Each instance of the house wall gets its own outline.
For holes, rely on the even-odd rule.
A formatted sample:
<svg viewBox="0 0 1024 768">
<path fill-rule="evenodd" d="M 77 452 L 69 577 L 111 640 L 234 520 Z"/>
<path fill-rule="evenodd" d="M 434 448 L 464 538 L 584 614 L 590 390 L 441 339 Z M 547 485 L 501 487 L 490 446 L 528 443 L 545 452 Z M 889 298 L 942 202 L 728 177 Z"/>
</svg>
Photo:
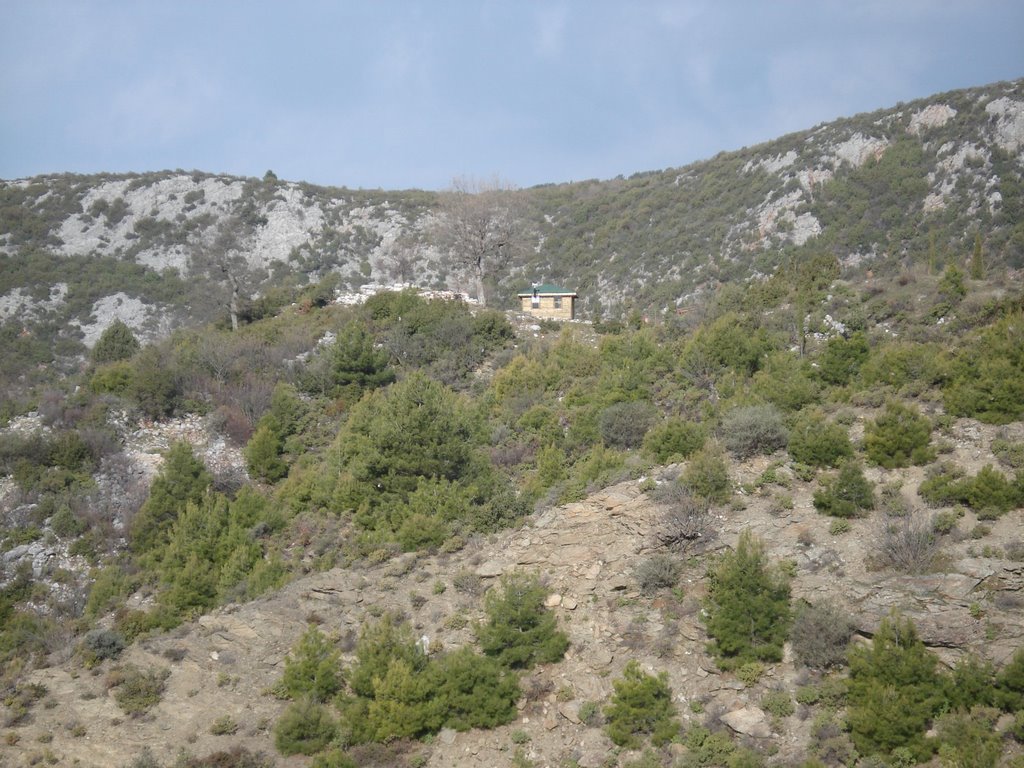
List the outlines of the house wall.
<svg viewBox="0 0 1024 768">
<path fill-rule="evenodd" d="M 574 297 L 566 296 L 561 297 L 561 308 L 555 308 L 555 296 L 541 295 L 539 299 L 539 306 L 533 306 L 532 297 L 521 297 L 521 308 L 524 313 L 543 318 L 562 320 L 570 320 L 574 318 Z"/>
</svg>

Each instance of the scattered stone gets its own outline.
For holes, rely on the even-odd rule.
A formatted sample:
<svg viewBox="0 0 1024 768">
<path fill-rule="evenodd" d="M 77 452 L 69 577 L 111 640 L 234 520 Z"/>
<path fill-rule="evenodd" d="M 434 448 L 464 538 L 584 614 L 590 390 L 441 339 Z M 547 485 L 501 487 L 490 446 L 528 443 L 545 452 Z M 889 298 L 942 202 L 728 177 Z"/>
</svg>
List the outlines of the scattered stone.
<svg viewBox="0 0 1024 768">
<path fill-rule="evenodd" d="M 721 719 L 730 729 L 739 734 L 756 738 L 769 738 L 772 733 L 767 721 L 765 713 L 757 707 L 748 706 L 723 714 Z"/>
<path fill-rule="evenodd" d="M 477 575 L 483 578 L 494 578 L 504 574 L 504 566 L 499 562 L 495 560 L 489 560 L 480 565 L 475 572 Z"/>
</svg>

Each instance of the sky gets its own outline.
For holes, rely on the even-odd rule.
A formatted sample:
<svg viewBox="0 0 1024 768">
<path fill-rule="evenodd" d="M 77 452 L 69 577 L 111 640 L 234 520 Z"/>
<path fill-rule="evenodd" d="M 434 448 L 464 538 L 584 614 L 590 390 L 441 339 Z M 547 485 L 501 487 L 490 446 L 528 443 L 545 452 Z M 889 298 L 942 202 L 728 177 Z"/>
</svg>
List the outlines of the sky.
<svg viewBox="0 0 1024 768">
<path fill-rule="evenodd" d="M 137 172 L 177 169 L 259 176 L 272 169 L 280 179 L 365 189 L 445 189 L 457 178 L 494 179 L 521 187 L 630 174 L 679 166 L 843 117 L 958 88 L 1024 77 L 1024 2 L 1015 0 L 288 0 L 0 0 L 0 179 L 51 173 Z"/>
</svg>

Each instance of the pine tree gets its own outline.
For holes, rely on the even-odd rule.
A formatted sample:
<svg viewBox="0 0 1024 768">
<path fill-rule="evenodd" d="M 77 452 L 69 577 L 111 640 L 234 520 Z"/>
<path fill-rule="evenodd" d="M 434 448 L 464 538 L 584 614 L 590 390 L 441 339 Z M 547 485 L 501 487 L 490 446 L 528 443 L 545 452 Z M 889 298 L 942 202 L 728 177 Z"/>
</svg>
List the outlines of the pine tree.
<svg viewBox="0 0 1024 768">
<path fill-rule="evenodd" d="M 317 702 L 326 702 L 341 690 L 342 684 L 339 651 L 316 626 L 312 626 L 303 635 L 289 657 L 285 660 L 285 667 L 282 679 L 282 686 L 291 698 L 298 699 L 307 695 Z"/>
<path fill-rule="evenodd" d="M 119 318 L 106 328 L 93 348 L 91 357 L 93 362 L 99 365 L 129 359 L 140 349 L 140 345 L 130 328 Z"/>
<path fill-rule="evenodd" d="M 911 621 L 895 615 L 882 620 L 870 647 L 858 646 L 849 651 L 850 666 L 847 719 L 854 743 L 861 754 L 889 753 L 898 748 L 909 749 L 914 757 L 921 761 L 926 760 L 931 750 L 925 736 L 929 723 L 943 702 L 941 681 L 937 673 L 937 659 L 921 642 Z"/>
<path fill-rule="evenodd" d="M 190 445 L 185 442 L 177 442 L 171 446 L 165 458 L 164 466 L 151 485 L 149 496 L 131 523 L 131 545 L 136 552 L 144 553 L 165 542 L 167 534 L 178 517 L 185 509 L 189 502 L 198 504 L 211 486 L 212 477 L 201 460 L 195 457 Z"/>
<path fill-rule="evenodd" d="M 639 734 L 650 734 L 655 745 L 665 744 L 679 731 L 679 723 L 675 720 L 676 709 L 672 701 L 672 693 L 667 681 L 667 675 L 663 672 L 656 677 L 645 673 L 635 660 L 631 660 L 624 669 L 622 678 L 613 681 L 614 693 L 610 703 L 604 710 L 607 721 L 606 731 L 609 737 L 616 745 L 635 748 L 640 745 Z"/>
<path fill-rule="evenodd" d="M 557 618 L 543 606 L 547 592 L 535 574 L 514 573 L 503 577 L 500 590 L 489 591 L 485 599 L 485 608 L 489 620 L 478 628 L 477 633 L 481 647 L 485 654 L 496 657 L 502 664 L 510 668 L 530 668 L 539 663 L 551 663 L 561 659 L 570 644 L 566 635 L 557 628 Z"/>
<path fill-rule="evenodd" d="M 706 609 L 706 627 L 713 640 L 709 648 L 723 669 L 733 669 L 747 662 L 781 660 L 783 645 L 787 638 L 791 621 L 789 580 L 780 570 L 769 567 L 762 542 L 746 530 L 741 533 L 736 549 L 723 557 L 709 575 L 709 591 Z"/>
</svg>

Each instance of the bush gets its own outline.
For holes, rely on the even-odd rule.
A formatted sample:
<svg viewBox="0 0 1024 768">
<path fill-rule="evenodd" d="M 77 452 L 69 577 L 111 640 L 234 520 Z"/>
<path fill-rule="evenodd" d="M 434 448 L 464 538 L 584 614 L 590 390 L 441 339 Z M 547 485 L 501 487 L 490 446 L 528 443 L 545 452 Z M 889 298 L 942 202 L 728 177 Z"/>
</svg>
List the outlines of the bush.
<svg viewBox="0 0 1024 768">
<path fill-rule="evenodd" d="M 913 407 L 894 402 L 889 402 L 875 420 L 866 424 L 864 441 L 865 451 L 870 461 L 888 469 L 925 464 L 934 459 L 934 452 L 928 448 L 932 428 L 930 422 Z"/>
<path fill-rule="evenodd" d="M 165 688 L 165 683 L 170 674 L 168 669 L 157 669 L 141 670 L 131 665 L 112 671 L 107 678 L 107 686 L 115 689 L 114 694 L 115 700 L 124 712 L 133 717 L 140 716 L 160 702 Z"/>
<path fill-rule="evenodd" d="M 635 749 L 641 744 L 640 735 L 650 735 L 652 743 L 659 745 L 669 742 L 679 731 L 679 723 L 675 720 L 676 709 L 672 701 L 672 693 L 667 681 L 667 675 L 663 672 L 657 677 L 645 673 L 634 659 L 626 665 L 621 678 L 613 681 L 614 693 L 609 704 L 604 710 L 606 721 L 605 730 L 609 737 L 616 745 Z"/>
<path fill-rule="evenodd" d="M 486 622 L 477 629 L 477 636 L 484 654 L 495 657 L 504 665 L 511 668 L 528 669 L 538 663 L 549 663 L 561 660 L 569 645 L 568 637 L 557 628 L 557 618 L 543 606 L 548 592 L 536 576 L 522 573 L 513 573 L 502 578 L 500 589 L 492 589 L 485 597 Z"/>
<path fill-rule="evenodd" d="M 659 463 L 684 460 L 703 447 L 706 440 L 706 432 L 702 425 L 695 422 L 678 419 L 670 419 L 649 430 L 644 438 L 643 445 L 644 451 Z"/>
<path fill-rule="evenodd" d="M 709 635 L 714 639 L 708 650 L 716 656 L 718 665 L 724 669 L 734 669 L 748 662 L 773 662 L 781 660 L 783 645 L 788 635 L 791 619 L 789 603 L 790 590 L 788 577 L 779 569 L 768 566 L 762 542 L 751 534 L 749 530 L 743 530 L 734 551 L 723 556 L 710 571 L 705 621 Z"/>
<path fill-rule="evenodd" d="M 937 672 L 937 659 L 920 641 L 911 621 L 895 615 L 883 620 L 870 646 L 854 646 L 849 653 L 850 669 L 847 720 L 855 746 L 861 754 L 890 754 L 897 748 L 906 748 L 917 762 L 926 760 L 932 751 L 924 734 L 932 718 L 943 703 L 942 684 Z"/>
<path fill-rule="evenodd" d="M 1018 311 L 1006 316 L 966 343 L 955 359 L 952 374 L 944 390 L 944 400 L 947 410 L 954 415 L 974 417 L 986 423 L 1003 424 L 1024 418 L 1024 314 Z"/>
<path fill-rule="evenodd" d="M 325 707 L 310 699 L 303 699 L 289 704 L 275 726 L 275 746 L 282 755 L 288 756 L 297 754 L 312 755 L 325 749 L 334 738 L 337 732 L 337 725 Z"/>
<path fill-rule="evenodd" d="M 874 509 L 873 485 L 865 478 L 861 465 L 853 459 L 845 461 L 833 477 L 823 480 L 820 489 L 813 494 L 813 504 L 818 511 L 831 516 L 843 518 L 858 517 L 864 511 Z"/>
<path fill-rule="evenodd" d="M 797 659 L 806 666 L 822 670 L 840 666 L 845 663 L 847 648 L 854 632 L 854 628 L 846 613 L 829 603 L 802 603 L 796 610 L 790 635 L 793 651 Z"/>
<path fill-rule="evenodd" d="M 862 365 L 867 359 L 869 355 L 869 347 L 865 334 L 859 331 L 853 334 L 848 338 L 838 337 L 830 339 L 818 359 L 818 374 L 825 382 L 835 385 L 846 385 L 856 376 Z"/>
<path fill-rule="evenodd" d="M 728 469 L 721 452 L 711 447 L 706 447 L 693 455 L 679 479 L 680 483 L 694 495 L 707 500 L 711 503 L 720 503 L 726 501 L 731 493 L 731 484 Z"/>
<path fill-rule="evenodd" d="M 642 592 L 649 595 L 660 589 L 674 587 L 678 582 L 681 570 L 681 563 L 676 559 L 668 555 L 659 554 L 648 557 L 635 567 L 635 574 Z"/>
<path fill-rule="evenodd" d="M 974 707 L 969 712 L 965 711 L 945 714 L 936 721 L 935 727 L 938 734 L 938 753 L 940 762 L 944 768 L 995 768 L 1002 752 L 1001 736 L 996 732 L 995 727 L 999 714 L 998 710 L 982 707 Z"/>
<path fill-rule="evenodd" d="M 841 425 L 829 422 L 820 411 L 812 410 L 801 413 L 789 435 L 788 450 L 793 460 L 802 464 L 819 467 L 836 466 L 843 459 L 852 456 L 853 450 L 846 429 Z"/>
<path fill-rule="evenodd" d="M 140 349 L 140 345 L 130 328 L 122 321 L 118 319 L 109 325 L 103 332 L 93 348 L 91 355 L 92 360 L 95 364 L 100 365 L 126 360 L 130 358 Z"/>
<path fill-rule="evenodd" d="M 935 532 L 933 522 L 928 515 L 912 514 L 901 518 L 891 518 L 880 522 L 876 539 L 873 559 L 880 567 L 888 567 L 903 573 L 916 574 L 928 572 L 932 568 L 938 553 L 938 537 Z"/>
<path fill-rule="evenodd" d="M 498 660 L 476 654 L 468 647 L 443 655 L 437 662 L 437 676 L 439 680 L 436 696 L 444 705 L 444 725 L 461 731 L 473 728 L 491 728 L 511 722 L 516 716 L 516 703 L 520 696 L 519 684 L 515 674 L 502 667 Z"/>
<path fill-rule="evenodd" d="M 340 652 L 323 634 L 316 626 L 312 626 L 303 634 L 293 652 L 285 661 L 285 667 L 282 679 L 282 688 L 290 698 L 297 699 L 307 696 L 315 702 L 326 702 L 341 690 L 342 684 L 340 673 Z"/>
<path fill-rule="evenodd" d="M 723 443 L 728 450 L 741 460 L 755 455 L 770 454 L 786 445 L 788 433 L 783 423 L 782 415 L 774 405 L 739 407 L 729 412 L 724 418 L 719 430 Z"/>
<path fill-rule="evenodd" d="M 795 712 L 795 706 L 792 699 L 788 691 L 782 690 L 773 690 L 767 692 L 762 696 L 761 703 L 761 708 L 766 712 L 776 718 L 783 718 L 788 717 Z"/>
<path fill-rule="evenodd" d="M 271 424 L 263 423 L 257 429 L 244 448 L 243 453 L 249 471 L 253 476 L 269 482 L 275 482 L 286 476 L 288 471 L 288 466 L 281 457 L 284 447 L 284 441 Z"/>
<path fill-rule="evenodd" d="M 124 638 L 118 633 L 110 630 L 95 629 L 88 632 L 83 639 L 82 646 L 84 661 L 88 667 L 105 660 L 117 658 L 125 648 Z"/>
<path fill-rule="evenodd" d="M 652 493 L 652 498 L 663 511 L 658 524 L 653 529 L 652 536 L 658 545 L 677 551 L 684 551 L 695 543 L 712 535 L 710 505 L 707 499 L 694 495 L 689 488 L 678 482 L 672 481 L 657 486 Z"/>
<path fill-rule="evenodd" d="M 610 405 L 602 411 L 599 418 L 599 427 L 601 436 L 606 445 L 616 448 L 627 449 L 639 448 L 657 415 L 657 410 L 649 402 L 623 402 Z"/>
<path fill-rule="evenodd" d="M 133 549 L 140 553 L 148 551 L 162 544 L 175 521 L 190 502 L 196 504 L 200 502 L 212 483 L 212 478 L 202 462 L 194 456 L 191 446 L 185 442 L 177 442 L 171 446 L 166 455 L 164 464 L 151 486 L 149 496 L 133 520 L 131 526 L 131 541 Z"/>
</svg>

